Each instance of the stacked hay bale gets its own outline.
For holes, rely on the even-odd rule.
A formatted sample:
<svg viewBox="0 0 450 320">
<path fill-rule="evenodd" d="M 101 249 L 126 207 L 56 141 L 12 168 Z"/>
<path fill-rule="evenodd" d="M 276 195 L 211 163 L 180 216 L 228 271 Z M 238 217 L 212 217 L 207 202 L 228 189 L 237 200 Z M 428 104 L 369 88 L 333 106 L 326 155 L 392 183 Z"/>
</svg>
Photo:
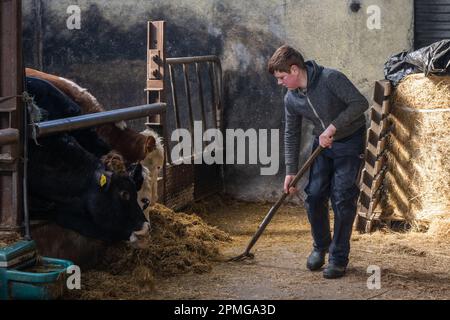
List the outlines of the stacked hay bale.
<svg viewBox="0 0 450 320">
<path fill-rule="evenodd" d="M 390 220 L 405 220 L 416 226 L 430 223 L 433 219 L 442 217 L 450 214 L 450 145 L 449 141 L 450 131 L 450 77 L 433 76 L 427 77 L 422 74 L 408 75 L 398 86 L 393 97 L 393 105 L 390 116 L 393 125 L 388 146 L 388 171 L 385 178 L 386 197 L 382 203 L 383 207 L 383 219 Z"/>
</svg>

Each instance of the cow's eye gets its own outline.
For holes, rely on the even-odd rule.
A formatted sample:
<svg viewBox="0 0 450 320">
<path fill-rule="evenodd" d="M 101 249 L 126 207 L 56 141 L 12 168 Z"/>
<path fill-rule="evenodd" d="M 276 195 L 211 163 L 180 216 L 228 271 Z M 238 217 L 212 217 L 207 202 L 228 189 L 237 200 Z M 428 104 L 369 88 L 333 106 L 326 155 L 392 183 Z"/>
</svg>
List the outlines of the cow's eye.
<svg viewBox="0 0 450 320">
<path fill-rule="evenodd" d="M 126 200 L 126 201 L 130 200 L 130 196 L 129 192 L 125 191 L 120 191 L 119 194 L 122 200 Z"/>
</svg>

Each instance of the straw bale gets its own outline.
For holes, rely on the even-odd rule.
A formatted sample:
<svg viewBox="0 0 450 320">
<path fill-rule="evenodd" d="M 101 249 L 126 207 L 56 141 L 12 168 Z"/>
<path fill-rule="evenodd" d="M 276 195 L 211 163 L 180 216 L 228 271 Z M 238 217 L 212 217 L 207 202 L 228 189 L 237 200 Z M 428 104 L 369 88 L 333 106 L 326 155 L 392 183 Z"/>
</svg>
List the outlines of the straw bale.
<svg viewBox="0 0 450 320">
<path fill-rule="evenodd" d="M 450 77 L 426 77 L 422 74 L 415 74 L 407 77 L 401 82 L 394 93 L 392 100 L 393 104 L 389 118 L 393 126 L 388 145 L 388 171 L 385 178 L 385 183 L 387 196 L 384 205 L 385 216 L 400 217 L 410 222 L 431 221 L 433 217 L 450 214 L 450 163 L 448 138 L 450 134 Z"/>
<path fill-rule="evenodd" d="M 424 73 L 416 73 L 418 74 L 413 74 L 406 77 L 401 81 L 394 93 L 393 98 L 394 105 L 404 105 L 419 109 L 445 109 L 450 107 L 450 77 L 434 76 L 425 77 Z"/>
</svg>

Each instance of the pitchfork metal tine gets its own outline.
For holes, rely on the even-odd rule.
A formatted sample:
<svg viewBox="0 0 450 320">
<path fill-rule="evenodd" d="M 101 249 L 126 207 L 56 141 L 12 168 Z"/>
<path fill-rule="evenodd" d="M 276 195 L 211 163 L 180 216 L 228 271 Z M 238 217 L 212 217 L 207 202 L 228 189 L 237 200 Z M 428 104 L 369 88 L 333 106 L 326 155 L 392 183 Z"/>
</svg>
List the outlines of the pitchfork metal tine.
<svg viewBox="0 0 450 320">
<path fill-rule="evenodd" d="M 228 259 L 227 262 L 232 262 L 243 261 L 247 259 L 254 259 L 254 254 L 249 252 L 244 252 L 238 256 Z"/>
</svg>

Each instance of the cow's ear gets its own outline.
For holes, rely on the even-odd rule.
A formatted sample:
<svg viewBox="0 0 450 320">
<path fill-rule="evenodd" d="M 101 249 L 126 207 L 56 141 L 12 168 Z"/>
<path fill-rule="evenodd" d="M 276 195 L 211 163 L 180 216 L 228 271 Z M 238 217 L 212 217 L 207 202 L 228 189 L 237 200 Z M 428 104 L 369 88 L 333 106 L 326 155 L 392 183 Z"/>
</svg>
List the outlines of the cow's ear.
<svg viewBox="0 0 450 320">
<path fill-rule="evenodd" d="M 95 175 L 96 181 L 101 190 L 106 191 L 108 190 L 110 185 L 112 174 L 113 173 L 101 170 L 97 170 Z"/>
<path fill-rule="evenodd" d="M 146 154 L 151 152 L 155 149 L 156 145 L 156 141 L 154 137 L 152 136 L 148 136 L 146 139 L 145 143 L 144 152 Z"/>
</svg>

